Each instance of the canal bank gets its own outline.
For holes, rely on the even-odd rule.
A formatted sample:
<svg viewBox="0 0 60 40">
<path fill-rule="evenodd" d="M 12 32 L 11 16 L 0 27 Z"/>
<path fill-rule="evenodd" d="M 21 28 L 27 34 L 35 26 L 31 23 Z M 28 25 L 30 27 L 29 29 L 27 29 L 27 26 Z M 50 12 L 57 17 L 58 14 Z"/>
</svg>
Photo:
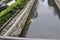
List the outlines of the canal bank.
<svg viewBox="0 0 60 40">
<path fill-rule="evenodd" d="M 60 0 L 55 0 L 55 2 L 57 6 L 59 9 L 60 11 Z"/>
<path fill-rule="evenodd" d="M 36 4 L 35 9 L 33 6 L 33 11 L 31 11 L 30 18 L 34 21 L 31 23 L 29 25 L 27 21 L 27 24 L 24 26 L 28 26 L 23 30 L 24 32 L 22 32 L 22 36 L 24 37 L 24 36 L 28 38 L 43 38 L 43 39 L 47 38 L 51 39 L 49 38 L 60 38 L 60 13 L 59 15 L 60 12 L 54 2 L 55 1 L 49 0 L 38 0 Z M 24 31 L 24 30 L 25 30 L 26 31 Z M 26 33 L 26 34 L 25 35 L 25 33 Z M 23 36 L 23 34 L 24 34 L 24 35 Z"/>
<path fill-rule="evenodd" d="M 2 29 L 0 33 L 0 36 L 12 36 L 16 37 L 14 36 L 18 37 L 24 27 L 26 21 L 29 15 L 31 9 L 35 1 L 36 0 L 29 0 L 23 9 L 19 12 L 18 13 L 20 14 L 15 15 L 11 20 L 5 27 L 5 28 Z"/>
</svg>

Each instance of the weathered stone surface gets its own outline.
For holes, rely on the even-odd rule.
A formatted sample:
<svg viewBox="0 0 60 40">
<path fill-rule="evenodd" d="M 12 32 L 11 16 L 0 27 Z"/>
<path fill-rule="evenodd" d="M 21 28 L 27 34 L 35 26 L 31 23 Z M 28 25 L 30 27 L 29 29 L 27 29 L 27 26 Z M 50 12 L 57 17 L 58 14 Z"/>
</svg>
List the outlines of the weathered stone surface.
<svg viewBox="0 0 60 40">
<path fill-rule="evenodd" d="M 28 17 L 31 9 L 35 1 L 36 0 L 30 0 L 27 4 L 25 8 L 20 12 L 20 14 L 15 21 L 12 21 L 13 25 L 12 23 L 10 28 L 8 25 L 7 28 L 3 30 L 1 34 L 3 35 L 4 36 L 19 36 L 19 35 L 21 32 L 23 28 Z M 14 23 L 13 24 L 13 22 L 14 22 Z M 9 27 L 9 28 L 8 29 L 8 27 Z M 4 34 L 2 34 L 2 33 L 3 33 Z"/>
<path fill-rule="evenodd" d="M 60 0 L 55 0 L 55 2 L 57 6 L 59 9 L 60 11 Z"/>
</svg>

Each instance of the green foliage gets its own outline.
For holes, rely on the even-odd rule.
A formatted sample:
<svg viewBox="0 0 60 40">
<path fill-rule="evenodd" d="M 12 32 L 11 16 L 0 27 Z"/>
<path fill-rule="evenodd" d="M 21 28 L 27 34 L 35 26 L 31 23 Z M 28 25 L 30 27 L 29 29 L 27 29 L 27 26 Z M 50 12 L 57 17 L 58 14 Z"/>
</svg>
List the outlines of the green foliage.
<svg viewBox="0 0 60 40">
<path fill-rule="evenodd" d="M 16 14 L 16 11 L 20 9 L 20 10 L 23 9 L 26 4 L 28 0 L 16 0 L 16 2 L 14 3 L 6 9 L 0 12 L 0 27 L 11 17 L 15 12 Z"/>
<path fill-rule="evenodd" d="M 13 0 L 4 0 L 3 3 L 7 3 Z"/>
</svg>

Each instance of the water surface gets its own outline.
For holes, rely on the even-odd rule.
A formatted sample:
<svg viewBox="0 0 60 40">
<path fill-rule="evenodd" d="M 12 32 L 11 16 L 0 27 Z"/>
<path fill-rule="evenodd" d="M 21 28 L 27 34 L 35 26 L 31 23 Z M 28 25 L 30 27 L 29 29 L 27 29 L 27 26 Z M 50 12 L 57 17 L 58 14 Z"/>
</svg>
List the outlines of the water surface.
<svg viewBox="0 0 60 40">
<path fill-rule="evenodd" d="M 54 0 L 53 1 L 51 0 L 37 0 L 36 3 L 35 7 L 34 5 L 33 8 L 31 11 L 30 16 L 33 20 L 34 21 L 30 24 L 26 24 L 27 28 L 26 26 L 25 31 L 26 31 L 28 32 L 23 32 L 24 35 L 26 33 L 25 37 L 32 38 L 60 38 L 60 13 L 57 8 L 54 2 Z"/>
</svg>

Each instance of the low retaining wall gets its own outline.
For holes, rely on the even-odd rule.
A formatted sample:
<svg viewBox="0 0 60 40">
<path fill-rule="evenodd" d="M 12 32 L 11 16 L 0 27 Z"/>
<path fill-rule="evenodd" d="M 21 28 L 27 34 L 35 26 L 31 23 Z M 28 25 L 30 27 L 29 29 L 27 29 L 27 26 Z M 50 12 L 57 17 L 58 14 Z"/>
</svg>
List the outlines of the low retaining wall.
<svg viewBox="0 0 60 40">
<path fill-rule="evenodd" d="M 58 40 L 56 39 L 42 39 L 30 38 L 26 38 L 14 37 L 6 37 L 0 36 L 0 40 Z"/>
<path fill-rule="evenodd" d="M 19 35 L 21 32 L 23 28 L 28 17 L 31 9 L 35 1 L 36 0 L 30 0 L 27 4 L 23 11 L 20 12 L 21 14 L 17 19 L 15 22 L 10 28 L 3 36 L 19 36 Z"/>
<path fill-rule="evenodd" d="M 55 0 L 55 2 L 57 6 L 59 9 L 60 11 L 60 0 Z"/>
</svg>

